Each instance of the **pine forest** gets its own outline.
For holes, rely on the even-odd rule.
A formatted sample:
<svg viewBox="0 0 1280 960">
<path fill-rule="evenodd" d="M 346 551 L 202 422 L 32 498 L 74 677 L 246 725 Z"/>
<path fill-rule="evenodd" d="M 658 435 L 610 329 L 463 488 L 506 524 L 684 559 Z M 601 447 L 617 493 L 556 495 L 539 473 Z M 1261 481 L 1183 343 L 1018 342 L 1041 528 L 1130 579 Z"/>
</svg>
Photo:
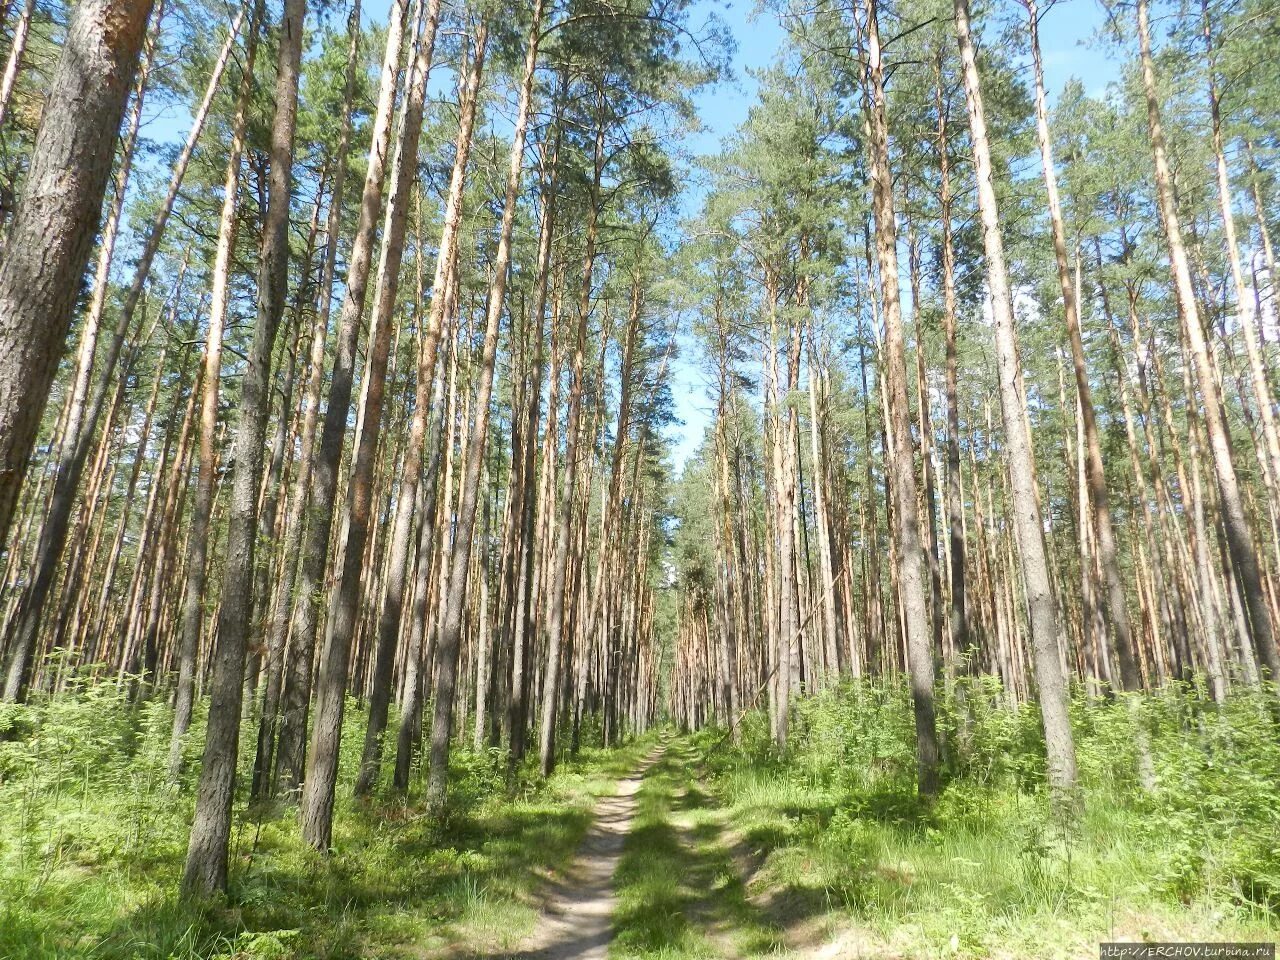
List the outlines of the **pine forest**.
<svg viewBox="0 0 1280 960">
<path fill-rule="evenodd" d="M 607 960 L 1274 957 L 1280 920 L 1280 0 L 0 0 L 0 958 L 101 960 Z"/>
</svg>

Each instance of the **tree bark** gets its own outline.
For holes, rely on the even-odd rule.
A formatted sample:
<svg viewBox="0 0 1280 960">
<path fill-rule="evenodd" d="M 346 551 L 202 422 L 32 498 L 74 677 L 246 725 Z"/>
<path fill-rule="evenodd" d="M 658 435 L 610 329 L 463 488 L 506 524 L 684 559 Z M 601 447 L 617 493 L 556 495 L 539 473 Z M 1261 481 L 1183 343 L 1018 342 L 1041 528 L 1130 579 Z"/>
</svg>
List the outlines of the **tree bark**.
<svg viewBox="0 0 1280 960">
<path fill-rule="evenodd" d="M 971 32 L 968 0 L 954 0 L 955 24 L 968 107 L 983 238 L 993 318 L 1014 526 L 1019 550 L 1040 703 L 1048 752 L 1049 784 L 1056 793 L 1062 794 L 1074 787 L 1076 776 L 1075 750 L 1068 713 L 1068 689 L 1059 655 L 1059 622 L 1049 574 L 1029 426 L 1023 396 L 1022 377 L 1011 295 L 1008 281 L 984 107 Z"/>
<path fill-rule="evenodd" d="M 271 131 L 269 188 L 260 252 L 255 325 L 240 398 L 240 418 L 234 439 L 226 554 L 216 643 L 211 651 L 212 667 L 209 719 L 182 888 L 187 895 L 207 896 L 226 888 L 232 802 L 234 798 L 246 652 L 252 622 L 255 538 L 270 396 L 271 367 L 275 338 L 286 304 L 289 255 L 288 230 L 306 0 L 285 0 L 281 22 L 275 90 L 275 114 Z"/>
<path fill-rule="evenodd" d="M 922 797 L 932 797 L 939 791 L 939 752 L 934 701 L 934 666 L 922 567 L 923 556 L 917 517 L 917 492 L 910 432 L 906 361 L 899 292 L 900 284 L 885 97 L 876 0 L 865 0 L 867 15 L 867 52 L 869 59 L 867 105 L 869 113 L 872 193 L 881 293 L 885 327 L 885 368 L 892 448 L 886 450 L 892 477 L 894 526 L 898 548 L 898 563 L 917 742 L 917 788 Z"/>
<path fill-rule="evenodd" d="M 0 270 L 0 543 L 7 543 L 12 517 L 71 320 L 95 238 L 118 133 L 150 16 L 152 0 L 84 0 L 75 7 L 35 144 L 24 190 L 9 231 Z M 5 699 L 23 697 L 30 666 L 17 658 L 6 679 Z"/>
</svg>

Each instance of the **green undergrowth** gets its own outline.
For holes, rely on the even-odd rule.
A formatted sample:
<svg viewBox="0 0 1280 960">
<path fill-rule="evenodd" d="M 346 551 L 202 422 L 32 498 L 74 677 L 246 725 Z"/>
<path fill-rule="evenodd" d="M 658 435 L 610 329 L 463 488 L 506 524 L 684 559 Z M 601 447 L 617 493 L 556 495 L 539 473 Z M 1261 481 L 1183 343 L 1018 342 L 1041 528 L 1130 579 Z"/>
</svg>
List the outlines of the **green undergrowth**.
<svg viewBox="0 0 1280 960">
<path fill-rule="evenodd" d="M 731 818 L 753 902 L 785 929 L 843 930 L 846 954 L 883 957 L 990 956 L 1096 957 L 1098 940 L 1274 940 L 1280 932 L 1280 736 L 1266 695 L 1241 695 L 1217 711 L 1188 691 L 1173 690 L 1128 704 L 1077 701 L 1072 709 L 1081 779 L 1073 808 L 1051 806 L 1044 785 L 1044 750 L 1036 709 L 999 706 L 998 690 L 972 687 L 962 722 L 954 699 L 943 703 L 940 718 L 947 758 L 942 796 L 928 804 L 915 795 L 912 715 L 905 685 L 866 685 L 827 692 L 797 703 L 785 757 L 772 745 L 765 718 L 752 714 L 742 722 L 738 746 L 722 731 L 704 731 L 693 738 L 715 796 Z M 1156 775 L 1152 790 L 1139 786 L 1136 724 L 1142 725 Z"/>
<path fill-rule="evenodd" d="M 356 803 L 351 794 L 365 718 L 353 702 L 347 712 L 332 854 L 321 857 L 302 844 L 291 807 L 249 810 L 241 796 L 236 804 L 229 895 L 213 904 L 188 903 L 177 896 L 193 802 L 194 761 L 178 785 L 166 781 L 170 711 L 162 702 L 133 706 L 110 685 L 100 685 L 28 707 L 3 707 L 0 713 L 0 957 L 150 960 L 425 957 L 465 950 L 496 955 L 533 926 L 533 892 L 543 874 L 566 864 L 586 830 L 592 804 L 652 746 L 644 742 L 613 751 L 585 749 L 544 784 L 526 770 L 514 786 L 507 785 L 504 754 L 455 749 L 448 814 L 441 823 L 422 814 L 418 782 L 408 802 L 387 791 L 368 803 Z M 247 780 L 253 724 L 245 724 L 240 781 Z M 186 752 L 195 762 L 203 733 L 203 718 L 197 718 Z"/>
<path fill-rule="evenodd" d="M 692 744 L 682 739 L 669 743 L 661 759 L 649 768 L 637 796 L 637 809 L 615 879 L 618 904 L 614 917 L 615 936 L 610 955 L 618 960 L 661 957 L 665 960 L 691 960 L 727 956 L 758 956 L 775 952 L 777 936 L 746 898 L 744 885 L 726 844 L 724 819 L 697 779 L 698 758 Z"/>
</svg>

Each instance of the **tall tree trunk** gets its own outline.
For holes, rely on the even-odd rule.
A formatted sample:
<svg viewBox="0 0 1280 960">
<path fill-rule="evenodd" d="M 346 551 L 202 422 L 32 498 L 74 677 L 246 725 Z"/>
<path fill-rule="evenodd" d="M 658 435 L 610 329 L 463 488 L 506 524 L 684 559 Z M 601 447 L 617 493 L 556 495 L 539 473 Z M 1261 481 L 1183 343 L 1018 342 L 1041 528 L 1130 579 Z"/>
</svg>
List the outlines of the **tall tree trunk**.
<svg viewBox="0 0 1280 960">
<path fill-rule="evenodd" d="M 281 790 L 294 790 L 303 780 L 314 653 L 341 461 L 351 402 L 357 349 L 390 144 L 393 111 L 398 85 L 408 0 L 395 0 L 389 17 L 384 58 L 357 227 L 349 257 L 345 293 L 336 333 L 335 356 L 319 449 L 313 467 L 308 498 L 310 508 L 290 626 L 290 650 L 284 683 L 277 750 L 277 779 Z"/>
<path fill-rule="evenodd" d="M 419 350 L 414 409 L 392 534 L 386 590 L 378 624 L 378 637 L 367 728 L 360 772 L 354 790 L 360 796 L 372 791 L 380 767 L 382 735 L 385 731 L 390 700 L 395 649 L 400 632 L 412 536 L 413 512 L 422 465 L 423 444 L 431 409 L 430 402 L 448 294 L 457 253 L 466 169 L 472 140 L 483 59 L 483 47 L 478 43 L 470 74 L 461 93 L 460 125 L 453 173 L 439 248 L 430 308 Z"/>
<path fill-rule="evenodd" d="M 510 698 L 508 702 L 508 736 L 509 775 L 513 774 L 524 757 L 528 724 L 528 693 L 533 672 L 531 660 L 537 633 L 536 605 L 532 593 L 535 580 L 535 551 L 538 546 L 537 527 L 539 500 L 535 483 L 537 442 L 544 360 L 544 325 L 554 232 L 558 165 L 562 128 L 557 113 L 551 149 L 545 158 L 542 173 L 541 214 L 535 294 L 530 313 L 535 341 L 533 370 L 528 389 L 523 470 L 524 482 L 529 485 L 522 505 L 520 558 L 515 587 Z"/>
<path fill-rule="evenodd" d="M 35 0 L 25 0 L 18 22 L 14 29 L 11 45 L 2 78 L 0 78 L 0 127 L 3 127 L 21 69 L 22 59 L 27 46 L 31 24 L 36 5 Z"/>
<path fill-rule="evenodd" d="M 598 90 L 593 172 L 586 227 L 584 263 L 577 312 L 571 383 L 565 430 L 566 440 L 565 465 L 554 538 L 554 551 L 547 582 L 551 593 L 547 615 L 548 645 L 543 677 L 539 755 L 540 772 L 549 777 L 555 765 L 557 703 L 559 698 L 561 665 L 565 633 L 566 581 L 580 452 L 581 413 L 587 330 L 591 306 L 592 278 L 596 258 L 601 200 L 600 189 L 604 166 L 605 121 L 603 115 L 603 92 Z"/>
<path fill-rule="evenodd" d="M 397 745 L 393 783 L 396 790 L 404 794 L 409 788 L 410 768 L 420 742 L 422 709 L 426 683 L 431 673 L 427 645 L 428 636 L 427 612 L 434 599 L 436 547 L 444 524 L 439 507 L 441 470 L 445 444 L 452 442 L 451 391 L 446 403 L 445 392 L 454 364 L 454 338 L 451 331 L 452 317 L 456 312 L 457 266 L 458 250 L 454 245 L 454 263 L 445 271 L 450 280 L 442 292 L 443 336 L 448 336 L 450 367 L 449 374 L 442 367 L 433 387 L 430 429 L 427 444 L 432 456 L 425 470 L 425 488 L 416 548 L 417 570 L 415 576 L 413 604 L 410 613 L 408 650 L 406 655 L 404 693 Z M 455 177 L 450 193 L 452 208 L 460 212 L 466 160 L 462 150 L 455 153 Z M 465 132 L 468 151 L 471 133 L 467 130 L 459 133 L 459 147 Z M 464 170 L 456 170 L 460 158 Z"/>
<path fill-rule="evenodd" d="M 612 543 L 616 520 L 620 520 L 623 471 L 623 459 L 626 451 L 632 410 L 633 376 L 643 301 L 643 265 L 637 262 L 632 279 L 629 311 L 623 339 L 623 351 L 618 375 L 619 385 L 619 405 L 613 447 L 611 452 L 609 481 L 602 506 L 595 575 L 582 634 L 587 643 L 594 636 L 604 601 L 604 585 L 607 578 L 607 566 L 612 558 Z M 606 373 L 602 357 L 602 376 Z"/>
<path fill-rule="evenodd" d="M 1037 132 L 1047 196 L 1055 260 L 1071 352 L 1083 435 L 1085 475 L 1100 563 L 1106 584 L 1106 605 L 1123 690 L 1134 691 L 1142 687 L 1135 659 L 1134 644 L 1119 561 L 1097 423 L 1082 338 L 1078 304 L 1068 262 L 1066 231 L 1058 191 L 1049 126 L 1038 27 L 1039 14 L 1034 0 L 1026 0 L 1035 87 Z"/>
<path fill-rule="evenodd" d="M 960 669 L 966 673 L 976 670 L 966 599 L 966 553 L 964 523 L 964 503 L 961 482 L 960 432 L 958 398 L 957 315 L 954 250 L 951 213 L 953 204 L 950 179 L 950 160 L 947 129 L 949 117 L 942 86 L 942 56 L 940 52 L 937 64 L 936 104 L 938 115 L 939 174 L 944 335 L 945 339 L 945 389 L 947 408 L 947 497 L 951 595 L 950 634 L 952 647 L 960 661 Z"/>
<path fill-rule="evenodd" d="M 46 609 L 61 567 L 80 472 L 64 469 L 71 460 L 81 432 L 86 397 L 92 372 L 99 330 L 108 292 L 111 267 L 133 163 L 156 37 L 164 14 L 163 1 L 156 9 L 153 26 L 145 42 L 113 191 L 101 239 L 90 306 L 82 325 L 82 332 L 61 441 L 57 449 L 52 496 L 40 534 L 31 576 L 20 598 L 12 634 L 14 669 L 29 674 Z M 79 580 L 70 570 L 64 580 L 64 600 L 69 599 L 72 585 Z M 73 567 L 81 558 L 73 557 Z"/>
<path fill-rule="evenodd" d="M 99 267 L 82 340 L 76 375 L 57 449 L 53 490 L 42 525 L 36 575 L 31 585 L 22 635 L 34 641 L 53 576 L 60 567 L 81 476 L 90 454 L 100 417 L 113 381 L 119 355 L 144 290 L 152 262 L 192 154 L 229 58 L 245 14 L 243 9 L 237 13 L 211 75 L 204 97 L 196 113 L 188 138 L 174 166 L 167 192 L 150 226 L 112 335 L 97 371 L 92 393 L 88 392 L 90 377 L 94 371 L 97 337 L 106 302 L 114 238 L 119 222 L 119 206 L 123 201 L 123 185 L 128 179 L 129 148 L 117 174 L 119 190 L 100 248 Z M 134 118 L 140 118 L 140 96 L 135 98 Z"/>
<path fill-rule="evenodd" d="M 868 90 L 867 98 L 870 126 L 872 200 L 885 329 L 884 367 L 893 449 L 887 450 L 894 491 L 893 509 L 917 745 L 917 784 L 920 795 L 931 798 L 939 789 L 939 750 L 934 701 L 934 665 L 922 568 L 922 547 L 918 530 L 916 481 L 910 432 L 905 347 L 900 304 L 897 241 L 877 4 L 877 0 L 865 0 L 867 13 Z"/>
<path fill-rule="evenodd" d="M 1202 0 L 1202 18 L 1207 60 L 1208 88 L 1218 199 L 1222 220 L 1224 243 L 1236 298 L 1236 316 L 1245 342 L 1250 383 L 1261 423 L 1262 443 L 1257 445 L 1266 490 L 1268 511 L 1273 512 L 1280 508 L 1280 427 L 1277 423 L 1274 398 L 1265 368 L 1257 324 L 1261 314 L 1261 304 L 1257 297 L 1256 285 L 1252 296 L 1246 282 L 1241 262 L 1231 198 L 1231 187 L 1223 140 L 1220 99 L 1217 81 L 1216 53 L 1207 0 Z M 1267 243 L 1264 220 L 1261 229 L 1266 249 Z"/>
<path fill-rule="evenodd" d="M 281 21 L 275 91 L 275 113 L 271 131 L 269 189 L 260 251 L 255 324 L 241 392 L 239 419 L 234 439 L 227 541 L 216 643 L 211 652 L 212 669 L 208 726 L 182 886 L 185 893 L 204 897 L 226 888 L 232 802 L 234 798 L 246 652 L 252 622 L 255 538 L 270 398 L 271 367 L 275 338 L 286 305 L 289 255 L 288 230 L 306 0 L 285 0 Z"/>
<path fill-rule="evenodd" d="M 944 616 L 942 607 L 941 550 L 938 534 L 938 513 L 933 454 L 934 436 L 925 360 L 926 346 L 921 291 L 920 243 L 912 217 L 910 189 L 904 189 L 903 203 L 906 208 L 906 248 L 908 256 L 909 287 L 912 299 L 912 322 L 915 338 L 915 378 L 917 401 L 917 427 L 920 457 L 922 506 L 920 522 L 924 530 L 922 539 L 929 581 L 929 616 L 935 663 L 939 656 L 943 657 L 948 676 L 953 672 L 953 656 L 944 639 Z"/>
<path fill-rule="evenodd" d="M 475 404 L 475 421 L 470 436 L 454 535 L 449 591 L 440 635 L 426 802 L 435 811 L 442 810 L 446 799 L 450 738 L 459 649 L 478 494 L 486 444 L 500 320 L 504 312 L 515 215 L 522 177 L 524 152 L 541 34 L 542 0 L 535 0 L 526 52 L 519 104 L 513 135 L 502 217 L 487 305 L 486 324 Z M 476 62 L 483 57 L 483 25 L 477 38 Z"/>
<path fill-rule="evenodd" d="M 186 583 L 182 603 L 178 683 L 169 754 L 169 776 L 176 780 L 182 765 L 183 741 L 190 724 L 194 707 L 197 663 L 203 621 L 210 523 L 216 487 L 218 415 L 222 345 L 231 278 L 230 273 L 236 242 L 240 174 L 254 65 L 264 5 L 258 0 L 246 42 L 246 56 L 237 98 L 224 183 L 202 367 L 203 388 L 200 415 L 198 475 L 188 539 Z"/>
<path fill-rule="evenodd" d="M 439 19 L 440 0 L 429 0 L 413 27 L 415 56 L 410 70 L 398 142 L 392 168 L 392 186 L 386 213 L 370 329 L 370 337 L 343 521 L 346 536 L 340 542 L 337 583 L 334 588 L 316 690 L 316 710 L 301 806 L 302 834 L 309 844 L 322 852 L 330 847 L 341 732 L 352 644 L 356 630 L 368 534 L 392 330 L 412 187 L 415 176 L 426 89 Z M 478 37 L 476 64 L 483 60 L 483 39 Z"/>
<path fill-rule="evenodd" d="M 1179 218 L 1163 132 L 1151 46 L 1147 0 L 1137 0 L 1141 72 L 1153 160 L 1157 202 L 1164 231 L 1180 319 L 1194 367 L 1217 485 L 1229 553 L 1240 582 L 1247 612 L 1248 626 L 1259 664 L 1268 670 L 1272 679 L 1280 677 L 1280 654 L 1277 650 L 1257 556 L 1236 473 L 1227 426 L 1218 394 L 1216 366 L 1202 327 Z"/>
<path fill-rule="evenodd" d="M 971 32 L 968 0 L 954 0 L 955 25 L 967 98 L 989 289 L 991 298 L 1013 517 L 1020 557 L 1039 696 L 1048 753 L 1049 783 L 1056 792 L 1070 791 L 1076 780 L 1075 750 L 1068 713 L 1068 689 L 1059 655 L 1059 621 L 1049 573 L 1029 425 L 1023 396 L 1021 366 L 1004 253 L 984 107 Z"/>
<path fill-rule="evenodd" d="M 49 88 L 47 104 L 36 139 L 24 191 L 9 231 L 0 268 L 0 544 L 7 543 L 11 521 L 96 236 L 117 138 L 152 8 L 152 0 L 84 0 L 74 8 L 60 59 Z M 3 692 L 10 701 L 24 696 L 30 665 L 14 657 Z"/>
<path fill-rule="evenodd" d="M 255 758 L 252 797 L 257 798 L 275 791 L 275 748 L 285 676 L 285 649 L 288 637 L 289 618 L 298 565 L 297 556 L 302 543 L 311 481 L 330 316 L 349 149 L 352 130 L 352 114 L 361 31 L 360 18 L 361 0 L 354 0 L 348 19 L 349 42 L 340 136 L 333 160 L 333 185 L 326 220 L 326 242 L 318 294 L 318 307 L 311 332 L 308 378 L 301 414 L 302 424 L 299 440 L 299 460 L 285 523 L 281 575 L 267 629 L 268 674 Z M 308 675 L 312 664 L 304 665 Z M 294 661 L 298 652 L 295 644 Z"/>
<path fill-rule="evenodd" d="M 833 682 L 839 675 L 840 652 L 837 623 L 835 579 L 833 569 L 830 522 L 828 513 L 823 435 L 823 417 L 818 396 L 822 366 L 817 350 L 815 333 L 810 328 L 808 342 L 809 353 L 808 386 L 808 397 L 810 416 L 810 445 L 813 475 L 814 507 L 817 529 L 821 583 L 821 601 L 823 616 L 824 658 L 827 663 L 827 683 Z"/>
</svg>

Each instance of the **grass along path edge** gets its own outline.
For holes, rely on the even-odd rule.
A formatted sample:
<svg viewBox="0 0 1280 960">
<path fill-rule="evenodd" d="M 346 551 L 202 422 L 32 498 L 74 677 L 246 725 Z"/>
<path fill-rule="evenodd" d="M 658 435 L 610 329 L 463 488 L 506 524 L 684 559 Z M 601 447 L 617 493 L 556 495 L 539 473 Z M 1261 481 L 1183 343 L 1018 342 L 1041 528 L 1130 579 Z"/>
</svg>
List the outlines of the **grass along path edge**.
<svg viewBox="0 0 1280 960">
<path fill-rule="evenodd" d="M 668 960 L 777 956 L 780 944 L 776 931 L 747 899 L 744 885 L 725 840 L 725 816 L 699 782 L 698 756 L 685 738 L 671 740 L 662 759 L 651 767 L 637 796 L 638 810 L 616 878 L 619 905 L 616 920 L 616 936 L 610 956 L 616 960 L 638 960 L 659 957 Z"/>
</svg>

